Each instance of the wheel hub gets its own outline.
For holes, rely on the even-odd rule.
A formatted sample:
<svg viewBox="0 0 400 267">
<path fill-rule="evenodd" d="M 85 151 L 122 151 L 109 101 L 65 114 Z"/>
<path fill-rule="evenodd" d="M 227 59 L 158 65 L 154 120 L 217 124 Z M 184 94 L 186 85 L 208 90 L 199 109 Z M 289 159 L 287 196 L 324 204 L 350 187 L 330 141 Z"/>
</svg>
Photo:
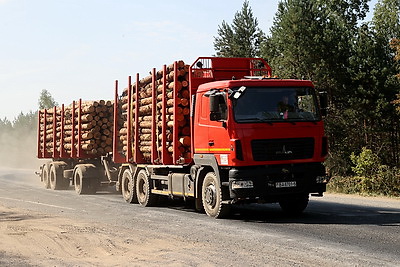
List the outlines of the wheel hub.
<svg viewBox="0 0 400 267">
<path fill-rule="evenodd" d="M 125 181 L 124 188 L 125 186 L 125 191 L 128 195 L 130 193 L 131 189 L 131 183 L 130 179 L 126 179 Z"/>
<path fill-rule="evenodd" d="M 212 184 L 208 186 L 207 187 L 205 191 L 205 200 L 207 204 L 213 207 L 215 206 L 216 202 L 216 190 L 215 185 Z"/>
</svg>

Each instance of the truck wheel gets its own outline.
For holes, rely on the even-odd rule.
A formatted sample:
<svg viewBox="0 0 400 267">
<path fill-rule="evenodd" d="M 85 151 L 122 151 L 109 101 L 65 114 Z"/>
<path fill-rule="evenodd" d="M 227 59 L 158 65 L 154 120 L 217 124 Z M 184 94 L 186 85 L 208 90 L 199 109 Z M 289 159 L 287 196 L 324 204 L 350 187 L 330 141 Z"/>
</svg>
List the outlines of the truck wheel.
<svg viewBox="0 0 400 267">
<path fill-rule="evenodd" d="M 215 173 L 211 173 L 207 173 L 204 179 L 202 187 L 202 200 L 204 209 L 207 215 L 214 218 L 221 218 L 225 217 L 229 214 L 230 210 L 230 206 L 222 203 L 222 191 Z"/>
<path fill-rule="evenodd" d="M 50 187 L 50 177 L 49 172 L 50 174 L 49 164 L 47 163 L 43 165 L 42 170 L 42 180 L 44 184 L 44 187 L 47 189 L 51 188 Z"/>
<path fill-rule="evenodd" d="M 157 200 L 157 195 L 151 193 L 150 178 L 144 169 L 140 170 L 136 178 L 136 192 L 138 203 L 142 205 L 143 206 L 152 206 L 156 204 Z"/>
<path fill-rule="evenodd" d="M 64 172 L 63 166 L 66 164 L 54 162 L 51 166 L 49 176 L 50 188 L 54 190 L 64 190 L 68 188 L 69 186 L 69 179 L 65 179 L 63 175 L 63 170 Z"/>
<path fill-rule="evenodd" d="M 138 199 L 137 199 L 135 183 L 130 169 L 125 169 L 125 171 L 123 173 L 122 179 L 121 183 L 122 183 L 121 187 L 122 195 L 125 201 L 129 203 L 138 203 Z"/>
<path fill-rule="evenodd" d="M 299 215 L 304 211 L 308 204 L 309 200 L 309 195 L 307 194 L 302 194 L 304 195 L 299 195 L 286 198 L 288 199 L 283 199 L 279 201 L 279 204 L 282 210 L 286 213 L 292 215 Z"/>
<path fill-rule="evenodd" d="M 200 213 L 204 213 L 204 207 L 202 202 L 202 198 L 200 197 L 196 197 L 194 202 L 195 208 L 196 211 Z"/>
<path fill-rule="evenodd" d="M 74 178 L 75 192 L 79 194 L 77 195 L 82 195 L 89 194 L 91 190 L 90 189 L 90 177 L 87 176 L 87 173 L 86 166 L 77 166 L 75 170 Z"/>
</svg>

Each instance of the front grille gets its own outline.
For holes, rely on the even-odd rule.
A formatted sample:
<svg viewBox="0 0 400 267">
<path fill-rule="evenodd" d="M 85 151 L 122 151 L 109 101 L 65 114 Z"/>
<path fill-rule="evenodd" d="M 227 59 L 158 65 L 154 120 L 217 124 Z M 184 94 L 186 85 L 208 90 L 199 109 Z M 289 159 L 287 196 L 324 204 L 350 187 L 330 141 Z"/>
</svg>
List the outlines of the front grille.
<svg viewBox="0 0 400 267">
<path fill-rule="evenodd" d="M 314 138 L 293 138 L 289 139 L 268 139 L 252 140 L 251 143 L 253 159 L 256 161 L 273 161 L 295 159 L 305 159 L 312 158 L 314 153 Z"/>
</svg>

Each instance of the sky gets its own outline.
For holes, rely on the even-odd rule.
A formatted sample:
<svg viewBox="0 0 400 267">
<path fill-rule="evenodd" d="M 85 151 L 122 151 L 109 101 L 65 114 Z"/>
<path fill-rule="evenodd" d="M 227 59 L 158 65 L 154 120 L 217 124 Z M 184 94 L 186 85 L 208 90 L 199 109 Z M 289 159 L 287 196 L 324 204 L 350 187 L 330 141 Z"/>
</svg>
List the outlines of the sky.
<svg viewBox="0 0 400 267">
<path fill-rule="evenodd" d="M 143 78 L 154 68 L 160 69 L 164 64 L 169 64 L 176 60 L 183 60 L 188 64 L 193 63 L 199 56 L 214 56 L 213 40 L 223 20 L 230 24 L 236 12 L 242 8 L 243 0 L 204 0 L 200 1 L 190 0 L 73 0 L 0 0 L 0 119 L 6 118 L 12 121 L 21 112 L 26 113 L 37 110 L 40 93 L 43 89 L 48 90 L 58 104 L 69 104 L 78 99 L 89 100 L 113 99 L 115 79 L 119 81 L 120 92 L 127 85 L 128 75 L 135 76 L 138 72 Z M 254 16 L 258 19 L 259 27 L 268 34 L 280 0 L 249 0 Z"/>
</svg>

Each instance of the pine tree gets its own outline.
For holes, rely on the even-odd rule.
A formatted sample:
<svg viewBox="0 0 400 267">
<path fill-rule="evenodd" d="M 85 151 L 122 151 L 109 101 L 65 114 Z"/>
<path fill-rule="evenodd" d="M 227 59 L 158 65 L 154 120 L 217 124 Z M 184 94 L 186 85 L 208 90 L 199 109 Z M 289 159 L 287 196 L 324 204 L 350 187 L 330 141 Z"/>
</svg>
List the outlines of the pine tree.
<svg viewBox="0 0 400 267">
<path fill-rule="evenodd" d="M 58 105 L 58 104 L 54 99 L 48 90 L 44 89 L 43 89 L 40 94 L 40 96 L 38 102 L 39 109 L 46 109 L 51 108 Z"/>
<path fill-rule="evenodd" d="M 296 78 L 313 80 L 317 87 L 328 91 L 330 100 L 330 115 L 326 118 L 327 132 L 330 142 L 331 156 L 327 166 L 334 172 L 342 174 L 351 169 L 349 156 L 359 142 L 359 132 L 360 126 L 353 109 L 349 108 L 348 100 L 353 94 L 351 67 L 350 59 L 354 54 L 354 39 L 357 35 L 359 19 L 364 18 L 368 9 L 367 0 L 284 0 L 279 3 L 278 9 L 270 35 L 263 47 L 263 57 L 267 59 L 272 66 L 274 73 L 283 78 Z"/>
<path fill-rule="evenodd" d="M 224 21 L 222 23 L 218 28 L 218 36 L 214 38 L 214 46 L 217 56 L 226 57 L 260 57 L 260 46 L 266 36 L 258 26 L 258 20 L 254 16 L 248 1 L 246 0 L 243 4 L 241 11 L 236 13 L 233 20 L 232 25 L 230 25 Z"/>
<path fill-rule="evenodd" d="M 279 4 L 271 32 L 262 48 L 262 56 L 267 59 L 272 66 L 274 73 L 281 77 L 290 78 L 303 78 L 316 81 L 318 86 L 325 88 L 334 102 L 345 99 L 348 88 L 344 87 L 350 79 L 347 70 L 349 64 L 348 60 L 352 53 L 352 41 L 357 29 L 358 20 L 364 18 L 368 9 L 367 0 L 283 0 Z"/>
</svg>

